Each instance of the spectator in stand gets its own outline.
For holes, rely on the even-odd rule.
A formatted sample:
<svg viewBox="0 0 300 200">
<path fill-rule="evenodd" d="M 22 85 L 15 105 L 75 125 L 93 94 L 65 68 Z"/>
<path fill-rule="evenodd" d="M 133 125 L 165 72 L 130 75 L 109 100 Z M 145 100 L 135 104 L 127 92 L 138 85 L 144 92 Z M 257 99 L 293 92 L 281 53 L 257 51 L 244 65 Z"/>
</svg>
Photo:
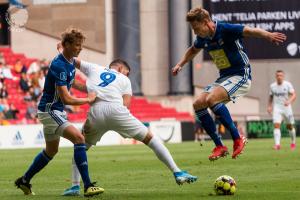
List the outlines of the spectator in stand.
<svg viewBox="0 0 300 200">
<path fill-rule="evenodd" d="M 3 113 L 7 108 L 7 100 L 5 99 L 0 99 L 0 113 Z"/>
<path fill-rule="evenodd" d="M 8 120 L 5 119 L 4 114 L 2 111 L 0 114 L 0 126 L 9 125 L 10 124 Z"/>
<path fill-rule="evenodd" d="M 33 100 L 32 96 L 29 90 L 25 93 L 23 100 L 24 98 L 24 101 L 28 102 Z"/>
<path fill-rule="evenodd" d="M 30 87 L 29 80 L 26 73 L 22 73 L 21 75 L 20 82 L 19 82 L 21 90 L 25 93 L 28 92 Z"/>
<path fill-rule="evenodd" d="M 29 101 L 27 104 L 26 117 L 26 119 L 31 119 L 35 120 L 37 115 L 37 105 L 35 101 Z"/>
<path fill-rule="evenodd" d="M 32 90 L 30 88 L 30 92 L 31 94 L 33 99 L 36 101 L 38 100 L 42 92 L 42 89 L 40 88 L 39 81 L 39 73 L 36 73 L 32 74 L 31 82 L 31 86 Z"/>
<path fill-rule="evenodd" d="M 44 70 L 48 71 L 49 67 L 49 61 L 45 59 L 42 59 L 40 64 L 40 68 L 43 72 Z"/>
<path fill-rule="evenodd" d="M 3 80 L 6 78 L 6 79 L 10 79 L 17 80 L 17 77 L 14 77 L 9 66 L 4 63 L 0 62 L 0 79 Z"/>
<path fill-rule="evenodd" d="M 6 99 L 8 96 L 8 92 L 5 84 L 2 84 L 2 87 L 0 87 L 0 98 L 2 99 Z"/>
<path fill-rule="evenodd" d="M 41 89 L 42 91 L 44 88 L 45 79 L 46 75 L 44 70 L 41 70 L 39 73 L 38 82 L 39 86 Z"/>
<path fill-rule="evenodd" d="M 25 65 L 23 65 L 22 61 L 19 59 L 17 59 L 15 65 L 14 64 L 13 69 L 17 74 L 26 73 L 27 69 Z"/>
<path fill-rule="evenodd" d="M 30 75 L 36 73 L 38 73 L 41 69 L 41 65 L 40 67 L 41 63 L 40 60 L 36 60 L 38 61 L 32 62 L 27 71 L 27 74 Z"/>
<path fill-rule="evenodd" d="M 19 113 L 19 111 L 13 104 L 9 104 L 7 110 L 4 111 L 4 115 L 6 119 L 17 119 L 17 113 Z"/>
</svg>

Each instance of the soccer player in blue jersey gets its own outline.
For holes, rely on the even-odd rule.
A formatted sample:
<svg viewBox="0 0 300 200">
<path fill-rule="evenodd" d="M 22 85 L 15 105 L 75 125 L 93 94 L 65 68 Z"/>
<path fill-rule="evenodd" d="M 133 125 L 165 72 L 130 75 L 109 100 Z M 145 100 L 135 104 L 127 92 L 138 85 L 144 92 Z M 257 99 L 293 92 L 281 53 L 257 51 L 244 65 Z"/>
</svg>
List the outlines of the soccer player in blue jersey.
<svg viewBox="0 0 300 200">
<path fill-rule="evenodd" d="M 215 160 L 229 154 L 227 148 L 222 142 L 217 133 L 215 124 L 211 116 L 208 111 L 209 107 L 225 127 L 229 130 L 234 141 L 232 158 L 235 159 L 242 151 L 246 143 L 246 138 L 242 135 L 240 135 L 225 104 L 227 101 L 234 101 L 239 97 L 244 95 L 249 91 L 251 84 L 251 70 L 248 57 L 240 40 L 244 37 L 252 37 L 265 39 L 276 44 L 282 43 L 286 40 L 286 36 L 282 33 L 274 32 L 269 32 L 259 28 L 254 28 L 237 24 L 224 23 L 217 21 L 212 21 L 208 11 L 200 7 L 189 10 L 186 16 L 186 20 L 190 23 L 192 29 L 197 36 L 192 46 L 188 48 L 181 60 L 171 69 L 174 76 L 181 71 L 184 65 L 191 60 L 203 49 L 208 52 L 219 70 L 220 77 L 212 84 L 206 87 L 204 92 L 196 99 L 193 105 L 196 114 L 208 134 L 212 139 L 216 146 L 209 157 L 210 160 Z"/>
<path fill-rule="evenodd" d="M 90 181 L 86 151 L 85 141 L 84 137 L 79 130 L 72 125 L 67 119 L 64 109 L 64 105 L 81 105 L 94 102 L 96 97 L 96 93 L 89 93 L 86 98 L 78 98 L 71 96 L 69 91 L 72 86 L 78 89 L 85 90 L 86 88 L 75 82 L 75 64 L 74 57 L 77 57 L 82 49 L 82 44 L 85 38 L 81 31 L 72 28 L 65 31 L 62 35 L 62 40 L 61 42 L 64 48 L 63 52 L 57 55 L 52 61 L 50 65 L 49 71 L 46 77 L 43 94 L 38 107 L 38 117 L 43 125 L 43 127 L 46 143 L 46 148 L 35 157 L 31 165 L 22 177 L 18 178 L 15 182 L 15 185 L 23 191 L 25 195 L 30 195 L 34 194 L 31 189 L 30 181 L 32 177 L 45 167 L 52 159 L 58 151 L 59 142 L 61 136 L 71 141 L 74 145 L 74 159 L 84 183 L 84 196 L 93 196 L 101 193 L 105 190 L 96 186 Z"/>
</svg>

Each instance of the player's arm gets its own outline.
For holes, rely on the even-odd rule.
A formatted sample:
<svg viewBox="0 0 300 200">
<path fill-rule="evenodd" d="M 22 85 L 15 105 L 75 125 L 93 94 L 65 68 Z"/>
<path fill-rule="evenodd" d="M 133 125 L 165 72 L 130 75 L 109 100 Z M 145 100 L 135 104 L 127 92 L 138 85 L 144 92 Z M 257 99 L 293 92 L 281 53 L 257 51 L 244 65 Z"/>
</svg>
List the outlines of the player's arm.
<svg viewBox="0 0 300 200">
<path fill-rule="evenodd" d="M 89 103 L 93 103 L 94 102 L 96 98 L 96 94 L 94 93 L 88 93 L 88 96 L 85 98 L 79 98 L 72 96 L 69 92 L 67 88 L 67 86 L 57 86 L 57 91 L 62 102 L 66 105 L 81 105 Z"/>
<path fill-rule="evenodd" d="M 74 82 L 72 86 L 72 87 L 82 92 L 88 93 L 86 92 L 88 92 L 87 89 L 86 85 L 80 82 L 75 79 L 74 78 Z"/>
<path fill-rule="evenodd" d="M 123 105 L 127 107 L 129 109 L 131 101 L 131 98 L 132 96 L 128 94 L 126 94 L 122 96 L 123 100 Z"/>
<path fill-rule="evenodd" d="M 269 114 L 270 113 L 271 115 L 273 108 L 273 95 L 269 95 L 268 104 L 267 110 Z"/>
<path fill-rule="evenodd" d="M 285 102 L 285 106 L 287 106 L 293 103 L 296 99 L 296 93 L 297 92 L 294 91 L 290 92 L 289 99 Z"/>
<path fill-rule="evenodd" d="M 172 74 L 175 76 L 180 72 L 185 64 L 193 59 L 193 58 L 202 50 L 197 48 L 193 45 L 194 46 L 189 47 L 181 59 L 172 69 Z"/>
<path fill-rule="evenodd" d="M 132 89 L 130 80 L 127 76 L 124 80 L 121 89 L 122 87 L 122 91 L 123 105 L 125 106 L 129 109 L 131 103 L 132 93 Z"/>
<path fill-rule="evenodd" d="M 286 38 L 287 38 L 285 34 L 277 32 L 269 32 L 260 28 L 255 28 L 247 26 L 245 26 L 243 30 L 243 36 L 245 37 L 249 37 L 262 38 L 267 40 L 278 45 L 286 40 Z"/>
</svg>

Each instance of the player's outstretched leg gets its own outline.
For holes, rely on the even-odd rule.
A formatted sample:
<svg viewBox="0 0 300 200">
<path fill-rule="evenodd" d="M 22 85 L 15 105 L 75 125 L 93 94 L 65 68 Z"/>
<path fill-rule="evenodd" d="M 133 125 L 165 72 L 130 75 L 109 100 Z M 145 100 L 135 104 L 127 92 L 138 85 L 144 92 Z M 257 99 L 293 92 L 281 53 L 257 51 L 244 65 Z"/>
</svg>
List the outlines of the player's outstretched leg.
<svg viewBox="0 0 300 200">
<path fill-rule="evenodd" d="M 228 110 L 226 106 L 222 103 L 218 103 L 211 107 L 211 109 L 225 127 L 230 131 L 232 138 L 234 141 L 233 148 L 233 152 L 232 157 L 233 159 L 237 158 L 238 155 L 241 154 L 244 148 L 247 141 L 245 137 L 239 134 L 238 130 L 234 123 Z"/>
<path fill-rule="evenodd" d="M 160 160 L 172 171 L 175 178 L 176 183 L 180 185 L 184 183 L 191 183 L 196 181 L 197 177 L 191 175 L 185 171 L 180 170 L 173 159 L 173 158 L 169 151 L 165 146 L 159 139 L 155 137 L 149 132 L 146 136 L 142 141 L 142 142 L 150 147 L 154 152 L 159 159 Z"/>
<path fill-rule="evenodd" d="M 228 155 L 228 150 L 226 146 L 224 146 L 221 140 L 221 139 L 217 133 L 216 127 L 214 121 L 206 108 L 205 109 L 201 109 L 196 111 L 195 112 L 198 118 L 201 122 L 203 126 L 203 127 L 207 133 L 211 138 L 214 142 L 216 146 L 213 150 L 211 155 L 208 157 L 211 161 L 219 159 L 220 157 L 224 157 Z"/>
</svg>

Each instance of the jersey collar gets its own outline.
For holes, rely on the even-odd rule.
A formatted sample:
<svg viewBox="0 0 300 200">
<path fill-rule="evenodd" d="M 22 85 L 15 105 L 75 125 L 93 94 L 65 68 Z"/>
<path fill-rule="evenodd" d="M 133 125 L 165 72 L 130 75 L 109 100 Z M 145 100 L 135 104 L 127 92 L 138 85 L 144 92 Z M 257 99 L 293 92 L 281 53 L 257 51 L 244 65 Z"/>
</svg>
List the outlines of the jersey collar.
<svg viewBox="0 0 300 200">
<path fill-rule="evenodd" d="M 60 54 L 65 60 L 66 61 L 70 64 L 73 65 L 74 61 L 74 58 L 72 58 L 72 62 L 71 62 L 67 59 L 66 58 L 61 52 Z"/>
</svg>

